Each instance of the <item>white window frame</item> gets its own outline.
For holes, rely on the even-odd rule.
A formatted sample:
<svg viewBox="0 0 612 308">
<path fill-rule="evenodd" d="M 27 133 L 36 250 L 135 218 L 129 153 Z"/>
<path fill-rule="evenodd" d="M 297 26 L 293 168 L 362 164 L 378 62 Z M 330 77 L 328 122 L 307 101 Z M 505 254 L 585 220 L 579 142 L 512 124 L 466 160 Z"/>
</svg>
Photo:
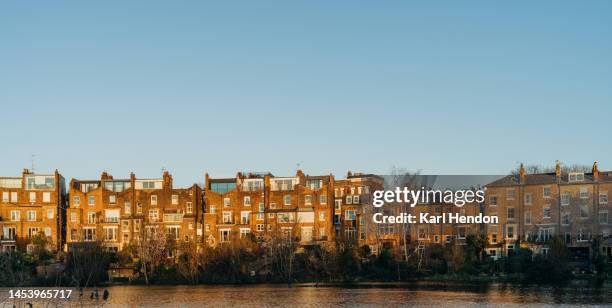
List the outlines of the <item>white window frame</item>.
<svg viewBox="0 0 612 308">
<path fill-rule="evenodd" d="M 240 220 L 241 224 L 250 224 L 250 221 L 251 211 L 241 211 L 241 216 Z"/>
<path fill-rule="evenodd" d="M 467 230 L 466 226 L 458 226 L 457 229 L 457 238 L 460 239 L 465 239 L 467 236 Z M 463 235 L 460 233 L 462 233 L 461 230 L 463 230 Z"/>
<path fill-rule="evenodd" d="M 516 211 L 514 207 L 508 207 L 507 210 L 507 216 L 506 216 L 508 220 L 512 220 L 516 219 Z M 509 216 L 510 212 L 512 212 L 512 217 Z"/>
<path fill-rule="evenodd" d="M 563 206 L 567 206 L 571 204 L 571 193 L 569 192 L 564 192 L 561 196 L 561 205 Z"/>
<path fill-rule="evenodd" d="M 532 215 L 531 211 L 525 211 L 525 216 L 524 214 L 525 218 L 524 221 L 525 225 L 531 225 L 532 223 Z"/>
<path fill-rule="evenodd" d="M 223 224 L 232 224 L 233 222 L 233 215 L 232 211 L 223 211 L 222 214 Z M 225 218 L 227 217 L 228 219 Z"/>
<path fill-rule="evenodd" d="M 356 220 L 357 215 L 356 210 L 346 210 L 345 213 L 345 220 Z"/>
<path fill-rule="evenodd" d="M 258 220 L 264 220 L 265 216 L 265 207 L 264 203 L 259 203 L 258 206 L 258 212 L 256 218 Z"/>
<path fill-rule="evenodd" d="M 582 187 L 581 186 L 579 195 L 580 199 L 588 199 L 589 197 L 589 192 L 587 187 Z"/>
<path fill-rule="evenodd" d="M 550 186 L 546 186 L 542 188 L 542 194 L 543 198 L 551 198 L 552 196 L 552 187 Z"/>
<path fill-rule="evenodd" d="M 497 195 L 493 195 L 489 197 L 489 205 L 492 206 L 497 206 L 498 202 L 498 197 Z"/>
<path fill-rule="evenodd" d="M 550 204 L 545 204 L 542 208 L 542 217 L 546 219 L 550 219 L 552 216 L 552 208 Z"/>
<path fill-rule="evenodd" d="M 11 210 L 10 214 L 11 216 L 11 221 L 20 221 L 20 211 L 18 210 Z"/>
<path fill-rule="evenodd" d="M 524 204 L 527 205 L 532 205 L 533 203 L 533 194 L 531 193 L 525 193 L 524 198 Z"/>
<path fill-rule="evenodd" d="M 249 228 L 240 228 L 239 231 L 240 231 L 239 236 L 241 238 L 247 238 L 251 233 L 251 229 Z"/>
<path fill-rule="evenodd" d="M 186 213 L 188 214 L 192 214 L 193 212 L 193 202 L 189 201 L 187 202 L 186 203 Z"/>
<path fill-rule="evenodd" d="M 150 209 L 148 213 L 149 221 L 152 222 L 159 222 L 159 210 L 157 209 Z"/>
<path fill-rule="evenodd" d="M 563 212 L 561 218 L 561 224 L 564 225 L 569 225 L 571 222 L 571 217 L 570 213 L 567 212 Z M 567 216 L 567 220 L 566 218 Z"/>
<path fill-rule="evenodd" d="M 118 227 L 116 226 L 106 226 L 102 229 L 104 229 L 104 241 L 110 241 L 114 242 L 118 240 Z M 110 230 L 111 232 L 108 231 Z M 109 236 L 110 234 L 110 238 Z"/>
<path fill-rule="evenodd" d="M 28 210 L 27 213 L 27 221 L 36 221 L 37 215 L 36 211 L 34 210 Z"/>
<path fill-rule="evenodd" d="M 50 203 L 51 201 L 51 196 L 50 192 L 43 192 L 43 202 L 46 203 Z"/>
<path fill-rule="evenodd" d="M 599 204 L 608 204 L 608 192 L 606 191 L 600 191 L 599 194 L 599 199 L 598 197 Z M 602 199 L 603 196 L 603 201 Z"/>
<path fill-rule="evenodd" d="M 88 212 L 88 217 L 87 215 L 88 221 L 87 219 L 88 224 L 95 224 L 96 222 L 96 216 L 97 216 L 95 212 Z"/>
<path fill-rule="evenodd" d="M 515 200 L 516 196 L 516 190 L 513 188 L 510 188 L 506 189 L 506 200 L 508 201 Z"/>
<path fill-rule="evenodd" d="M 573 172 L 568 174 L 568 182 L 580 182 L 584 181 L 584 173 L 578 172 Z"/>
<path fill-rule="evenodd" d="M 598 214 L 598 220 L 599 224 L 605 224 L 607 225 L 609 221 L 609 217 L 608 210 L 600 210 Z M 605 221 L 602 222 L 601 218 L 602 218 L 601 214 L 605 214 Z"/>
<path fill-rule="evenodd" d="M 312 195 L 309 194 L 304 196 L 304 205 L 312 205 Z"/>
<path fill-rule="evenodd" d="M 231 229 L 220 229 L 219 231 L 220 237 L 220 241 L 221 243 L 228 242 L 231 240 Z"/>
</svg>

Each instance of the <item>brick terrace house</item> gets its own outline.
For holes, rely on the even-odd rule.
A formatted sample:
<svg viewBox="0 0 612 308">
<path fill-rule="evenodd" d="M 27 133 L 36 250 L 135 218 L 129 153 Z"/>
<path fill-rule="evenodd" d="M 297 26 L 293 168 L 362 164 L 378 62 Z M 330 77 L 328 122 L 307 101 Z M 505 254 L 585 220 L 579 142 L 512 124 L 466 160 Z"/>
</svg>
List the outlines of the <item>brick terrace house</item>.
<svg viewBox="0 0 612 308">
<path fill-rule="evenodd" d="M 332 206 L 333 176 L 309 176 L 298 170 L 295 176 L 285 177 L 276 177 L 270 174 L 246 174 L 238 173 L 235 178 L 212 178 L 205 174 L 205 195 L 204 234 L 208 245 L 213 246 L 225 242 L 231 241 L 233 237 L 243 238 L 252 236 L 261 241 L 274 236 L 287 236 L 299 239 L 301 245 L 307 245 L 331 241 L 331 221 Z"/>
<path fill-rule="evenodd" d="M 398 235 L 395 231 L 400 229 L 394 224 L 377 224 L 373 222 L 372 215 L 377 212 L 384 212 L 388 215 L 396 214 L 396 210 L 388 206 L 381 208 L 374 207 L 372 203 L 372 191 L 384 189 L 384 179 L 376 175 L 360 173 L 353 173 L 349 171 L 345 180 L 335 180 L 334 191 L 334 216 L 333 220 L 335 236 L 350 241 L 355 241 L 359 247 L 367 245 L 372 253 L 377 254 L 382 247 L 389 248 L 393 248 L 398 246 L 400 240 Z"/>
<path fill-rule="evenodd" d="M 47 241 L 47 248 L 52 251 L 60 249 L 65 240 L 63 236 L 63 224 L 66 194 L 64 179 L 57 170 L 51 174 L 39 174 L 25 169 L 20 177 L 0 177 L 0 222 L 1 240 L 0 245 L 3 251 L 19 249 L 25 251 L 31 252 L 34 247 L 31 240 L 36 236 L 43 236 Z"/>
<path fill-rule="evenodd" d="M 418 219 L 421 213 L 428 213 L 429 217 L 443 215 L 447 218 L 450 213 L 462 216 L 477 216 L 481 211 L 481 204 L 475 202 L 467 203 L 460 207 L 453 204 L 445 204 L 441 203 L 431 204 L 417 204 L 414 208 L 410 208 L 410 212 L 417 217 L 417 224 L 410 224 L 410 230 L 409 232 L 411 240 L 416 241 L 421 245 L 426 246 L 432 244 L 449 244 L 453 243 L 463 245 L 468 235 L 475 235 L 481 231 L 481 223 L 465 223 L 449 222 L 448 220 L 444 223 L 420 223 Z"/>
<path fill-rule="evenodd" d="M 192 243 L 197 245 L 203 243 L 202 232 L 202 189 L 195 184 L 187 188 L 174 188 L 171 174 L 165 171 L 162 178 L 148 179 L 139 179 L 132 173 L 128 179 L 115 179 L 104 171 L 99 180 L 83 180 L 73 179 L 70 184 L 70 204 L 67 215 L 68 243 L 99 241 L 110 250 L 117 251 L 128 245 L 138 245 L 143 238 L 153 232 L 164 232 L 168 239 L 175 243 Z"/>
<path fill-rule="evenodd" d="M 487 185 L 487 202 L 485 206 L 485 215 L 498 215 L 500 220 L 499 225 L 487 225 L 487 232 L 489 243 L 489 253 L 500 253 L 505 254 L 517 248 L 517 244 L 532 249 L 535 253 L 546 255 L 549 249 L 549 242 L 553 236 L 558 235 L 575 254 L 576 258 L 591 256 L 594 241 L 598 239 L 605 242 L 610 236 L 612 227 L 609 223 L 610 204 L 607 199 L 612 187 L 612 172 L 600 172 L 595 161 L 591 172 L 562 172 L 558 161 L 554 172 L 549 173 L 527 174 L 522 164 L 518 175 L 510 175 Z M 601 252 L 612 256 L 611 248 L 604 245 Z"/>
</svg>

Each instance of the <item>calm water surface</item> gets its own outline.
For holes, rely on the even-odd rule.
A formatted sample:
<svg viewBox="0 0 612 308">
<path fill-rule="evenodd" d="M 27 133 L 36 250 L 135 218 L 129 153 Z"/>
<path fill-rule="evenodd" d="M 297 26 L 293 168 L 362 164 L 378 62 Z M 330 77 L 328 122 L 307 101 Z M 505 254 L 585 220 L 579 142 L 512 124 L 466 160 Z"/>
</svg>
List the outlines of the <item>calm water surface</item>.
<svg viewBox="0 0 612 308">
<path fill-rule="evenodd" d="M 557 306 L 561 305 L 574 306 L 594 305 L 601 306 L 612 306 L 612 287 L 608 286 L 599 288 L 572 286 L 559 287 L 543 286 L 525 286 L 506 284 L 467 284 L 419 282 L 410 284 L 371 284 L 352 286 L 330 286 L 316 287 L 310 284 L 299 284 L 289 288 L 285 285 L 195 286 L 118 286 L 107 287 L 111 295 L 107 301 L 90 299 L 91 289 L 86 290 L 83 297 L 79 298 L 78 291 L 73 292 L 71 300 L 32 301 L 8 299 L 9 293 L 7 288 L 0 289 L 0 307 L 28 307 L 26 302 L 31 302 L 34 307 L 91 307 L 95 306 L 112 307 L 193 307 L 209 306 L 220 307 L 243 306 L 257 307 L 268 306 L 320 307 L 388 306 L 412 306 L 416 305 L 435 306 Z"/>
</svg>

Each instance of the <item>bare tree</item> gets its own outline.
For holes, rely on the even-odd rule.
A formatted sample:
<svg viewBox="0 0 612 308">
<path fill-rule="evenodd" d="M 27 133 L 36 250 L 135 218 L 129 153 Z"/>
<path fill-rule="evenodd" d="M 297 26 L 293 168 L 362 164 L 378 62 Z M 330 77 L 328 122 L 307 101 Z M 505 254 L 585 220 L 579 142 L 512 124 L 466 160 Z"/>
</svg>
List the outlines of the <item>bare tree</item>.
<svg viewBox="0 0 612 308">
<path fill-rule="evenodd" d="M 271 236 L 269 244 L 270 248 L 270 253 L 272 260 L 273 272 L 277 273 L 287 281 L 288 286 L 291 286 L 293 274 L 295 257 L 299 244 L 299 238 L 296 236 L 300 230 L 297 216 L 287 229 L 278 230 L 278 226 L 275 233 Z M 292 213 L 296 216 L 297 213 Z"/>
<path fill-rule="evenodd" d="M 393 167 L 390 178 L 388 183 L 385 183 L 387 190 L 395 190 L 396 186 L 402 189 L 406 187 L 409 189 L 416 189 L 416 178 L 418 175 L 418 173 L 412 173 L 403 168 Z M 410 225 L 405 223 L 400 225 L 400 235 L 402 239 L 403 245 L 403 254 L 404 260 L 408 260 L 409 256 L 408 249 L 408 235 L 410 231 Z M 408 204 L 405 201 L 400 203 L 395 203 L 391 204 L 396 208 L 399 208 L 401 213 L 408 213 L 410 209 Z"/>
<path fill-rule="evenodd" d="M 198 282 L 200 267 L 200 261 L 201 259 L 197 247 L 193 242 L 189 241 L 180 245 L 181 254 L 179 258 L 177 269 L 181 276 L 191 283 L 194 284 Z"/>
<path fill-rule="evenodd" d="M 110 255 L 104 248 L 101 242 L 97 241 L 93 242 L 81 242 L 71 244 L 71 248 L 68 254 L 67 263 L 67 271 L 74 285 L 86 287 L 103 281 L 106 274 L 106 270 L 110 261 Z"/>
<path fill-rule="evenodd" d="M 138 239 L 138 253 L 142 266 L 146 284 L 149 284 L 149 280 L 153 275 L 156 269 L 165 259 L 167 255 L 168 239 L 164 228 L 163 228 L 158 225 L 153 226 L 148 226 L 145 228 L 141 228 L 141 233 Z"/>
</svg>

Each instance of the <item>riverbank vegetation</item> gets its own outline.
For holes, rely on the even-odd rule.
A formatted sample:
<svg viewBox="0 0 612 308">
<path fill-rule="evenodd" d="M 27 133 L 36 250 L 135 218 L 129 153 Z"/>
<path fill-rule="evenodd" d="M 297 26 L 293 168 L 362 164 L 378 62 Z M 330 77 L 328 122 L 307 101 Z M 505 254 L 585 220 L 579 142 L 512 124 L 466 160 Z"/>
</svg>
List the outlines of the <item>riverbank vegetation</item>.
<svg viewBox="0 0 612 308">
<path fill-rule="evenodd" d="M 482 235 L 469 235 L 464 245 L 431 245 L 421 250 L 412 247 L 407 259 L 402 251 L 383 250 L 378 254 L 372 254 L 366 246 L 360 247 L 349 241 L 339 241 L 328 247 L 316 245 L 300 246 L 297 240 L 278 237 L 262 245 L 251 238 L 244 238 L 220 245 L 199 249 L 191 243 L 154 245 L 150 252 L 134 247 L 127 247 L 119 252 L 109 252 L 98 242 L 84 243 L 72 246 L 70 252 L 59 256 L 56 263 L 61 265 L 56 273 L 48 273 L 48 265 L 52 260 L 50 253 L 38 250 L 32 254 L 13 252 L 0 255 L 0 285 L 13 286 L 40 284 L 72 286 L 92 286 L 108 283 L 113 269 L 120 268 L 129 271 L 125 282 L 148 284 L 249 283 L 267 282 L 292 284 L 298 282 L 326 283 L 331 282 L 398 281 L 427 280 L 457 280 L 470 281 L 497 280 L 542 283 L 560 282 L 585 277 L 602 284 L 612 273 L 609 263 L 598 257 L 593 258 L 586 274 L 578 274 L 568 258 L 568 251 L 560 238 L 553 238 L 547 256 L 533 255 L 530 249 L 521 248 L 505 257 L 495 259 L 485 254 L 486 241 Z"/>
</svg>

